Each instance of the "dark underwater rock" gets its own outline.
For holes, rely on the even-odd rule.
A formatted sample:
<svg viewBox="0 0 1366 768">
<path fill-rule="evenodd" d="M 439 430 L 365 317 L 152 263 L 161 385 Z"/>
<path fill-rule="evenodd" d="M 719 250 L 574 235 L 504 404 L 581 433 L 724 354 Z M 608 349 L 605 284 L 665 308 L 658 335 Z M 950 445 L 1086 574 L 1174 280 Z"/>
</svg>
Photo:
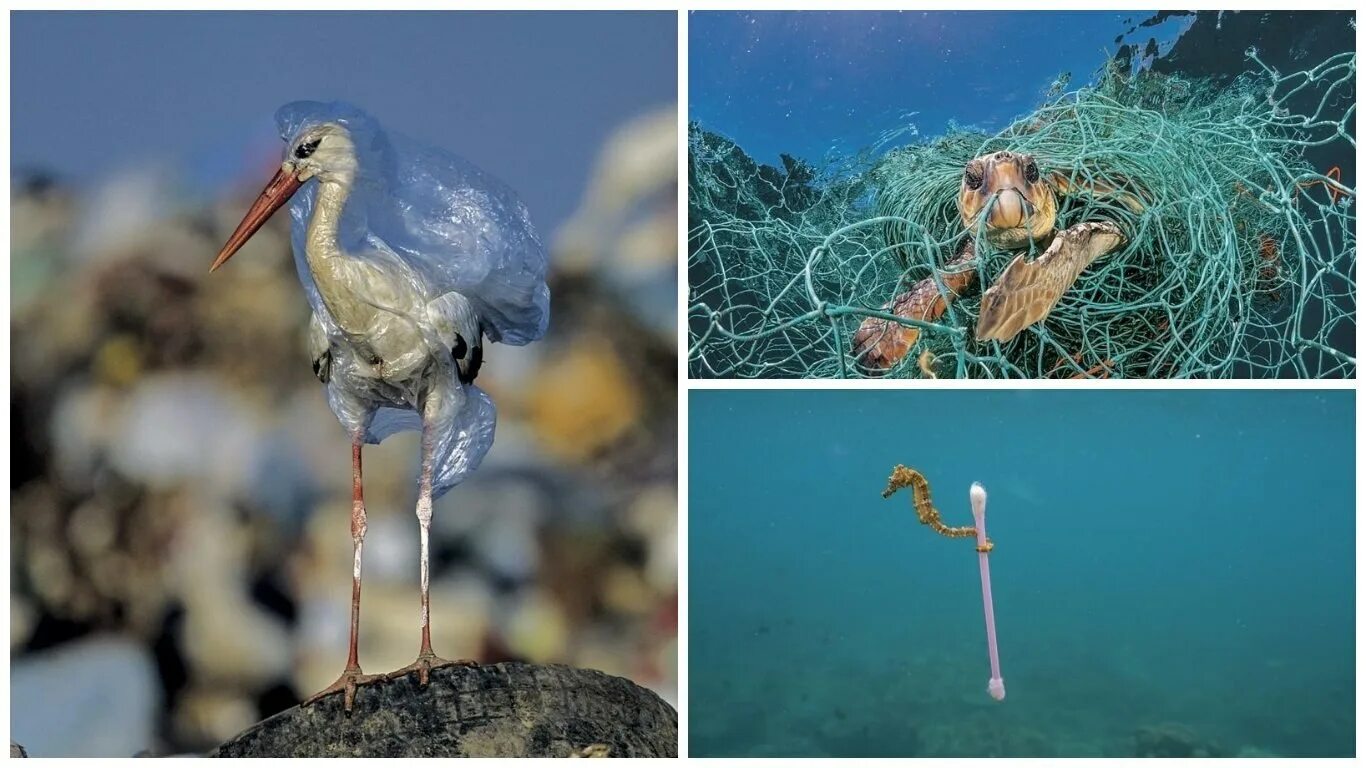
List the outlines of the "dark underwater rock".
<svg viewBox="0 0 1366 768">
<path fill-rule="evenodd" d="M 712 210 L 723 211 L 745 221 L 761 223 L 771 220 L 792 220 L 808 210 L 820 196 L 815 186 L 816 170 L 810 163 L 787 154 L 781 154 L 782 169 L 757 162 L 737 144 L 724 136 L 707 130 L 693 121 L 689 126 L 689 227 L 693 228 L 708 220 L 708 211 L 695 204 L 704 191 Z M 720 180 L 721 184 L 703 186 L 703 178 Z M 705 174 L 698 174 L 699 163 L 711 166 Z"/>
<path fill-rule="evenodd" d="M 1162 725 L 1140 727 L 1135 734 L 1135 757 L 1223 757 L 1226 753 L 1216 745 L 1201 740 L 1190 727 L 1178 724 L 1160 724 Z"/>
</svg>

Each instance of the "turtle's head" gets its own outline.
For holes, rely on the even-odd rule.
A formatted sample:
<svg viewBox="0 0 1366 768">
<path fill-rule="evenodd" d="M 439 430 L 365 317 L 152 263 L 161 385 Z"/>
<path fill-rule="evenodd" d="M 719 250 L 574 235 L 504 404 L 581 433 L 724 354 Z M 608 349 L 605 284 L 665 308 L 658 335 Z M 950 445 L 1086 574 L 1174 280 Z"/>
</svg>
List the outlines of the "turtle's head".
<svg viewBox="0 0 1366 768">
<path fill-rule="evenodd" d="M 999 248 L 1015 250 L 1048 237 L 1055 229 L 1057 210 L 1056 196 L 1052 187 L 1041 173 L 1033 156 L 1006 151 L 976 157 L 966 165 L 960 187 L 959 208 L 964 228 L 975 233 L 981 222 L 987 242 Z"/>
</svg>

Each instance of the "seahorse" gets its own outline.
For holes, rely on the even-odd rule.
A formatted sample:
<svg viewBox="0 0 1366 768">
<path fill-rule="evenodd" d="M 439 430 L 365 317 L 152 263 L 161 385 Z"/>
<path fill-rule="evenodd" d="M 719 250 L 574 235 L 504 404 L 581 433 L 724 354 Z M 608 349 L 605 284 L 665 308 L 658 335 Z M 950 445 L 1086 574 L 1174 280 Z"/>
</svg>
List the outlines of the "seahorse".
<svg viewBox="0 0 1366 768">
<path fill-rule="evenodd" d="M 913 505 L 920 523 L 930 526 L 936 532 L 949 538 L 967 538 L 976 536 L 975 526 L 963 526 L 955 527 L 945 525 L 940 512 L 933 505 L 928 482 L 920 472 L 898 464 L 893 470 L 889 478 L 887 487 L 882 493 L 883 498 L 889 498 L 898 490 L 908 487 L 913 489 Z"/>
</svg>

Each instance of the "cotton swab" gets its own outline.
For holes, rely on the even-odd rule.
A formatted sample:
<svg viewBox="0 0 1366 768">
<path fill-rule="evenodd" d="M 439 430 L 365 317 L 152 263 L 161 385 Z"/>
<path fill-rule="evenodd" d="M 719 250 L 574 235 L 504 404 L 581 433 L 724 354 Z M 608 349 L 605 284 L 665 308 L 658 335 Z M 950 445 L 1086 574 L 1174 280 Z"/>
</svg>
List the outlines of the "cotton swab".
<svg viewBox="0 0 1366 768">
<path fill-rule="evenodd" d="M 993 545 L 986 538 L 985 511 L 987 496 L 985 489 L 978 483 L 974 482 L 970 490 L 970 499 L 975 525 L 982 589 L 988 647 L 991 669 L 991 677 L 988 684 L 988 693 L 999 702 L 1005 698 L 1005 689 L 999 663 L 988 557 Z"/>
</svg>

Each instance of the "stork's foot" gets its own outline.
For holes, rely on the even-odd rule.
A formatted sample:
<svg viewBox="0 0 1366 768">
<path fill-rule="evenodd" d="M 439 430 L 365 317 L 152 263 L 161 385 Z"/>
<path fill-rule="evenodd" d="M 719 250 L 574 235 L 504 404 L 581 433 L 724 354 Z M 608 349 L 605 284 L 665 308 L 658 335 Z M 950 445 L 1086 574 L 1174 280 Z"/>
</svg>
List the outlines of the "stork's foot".
<svg viewBox="0 0 1366 768">
<path fill-rule="evenodd" d="M 420 685 L 425 686 L 429 682 L 430 670 L 450 665 L 469 666 L 477 666 L 477 661 L 463 659 L 453 661 L 436 656 L 432 651 L 426 651 L 419 654 L 415 662 L 403 668 L 385 675 L 387 679 L 395 679 L 416 672 Z"/>
<path fill-rule="evenodd" d="M 360 668 L 356 666 L 347 668 L 333 684 L 309 697 L 302 702 L 301 706 L 309 706 L 326 696 L 339 692 L 344 693 L 344 709 L 348 714 L 352 711 L 358 686 L 385 679 L 384 675 L 365 675 Z"/>
</svg>

